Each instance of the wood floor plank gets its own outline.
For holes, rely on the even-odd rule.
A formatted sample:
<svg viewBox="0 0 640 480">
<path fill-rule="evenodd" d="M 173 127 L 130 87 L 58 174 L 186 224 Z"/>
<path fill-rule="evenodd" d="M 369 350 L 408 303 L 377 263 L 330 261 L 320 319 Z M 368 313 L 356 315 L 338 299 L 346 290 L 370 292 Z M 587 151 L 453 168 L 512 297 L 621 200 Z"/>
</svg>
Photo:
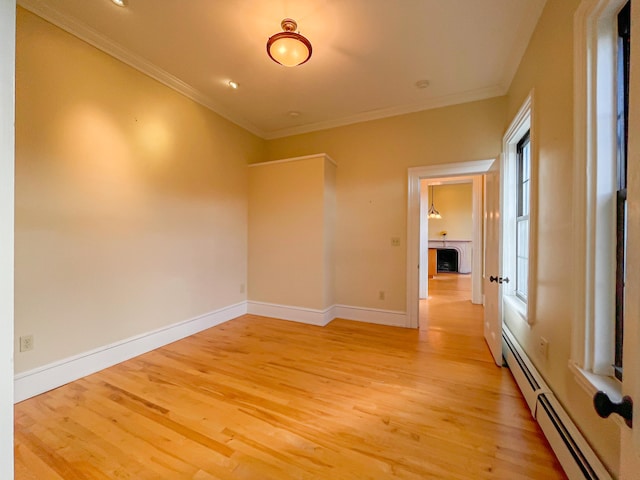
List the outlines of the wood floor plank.
<svg viewBox="0 0 640 480">
<path fill-rule="evenodd" d="M 337 319 L 325 328 L 248 315 L 166 346 L 16 405 L 15 432 L 16 479 L 149 479 L 240 480 L 336 479 L 340 480 L 421 479 L 465 480 L 470 479 L 566 479 L 507 370 L 495 366 L 482 336 L 482 307 L 469 303 L 470 276 L 439 275 L 430 281 L 431 298 L 421 301 L 419 330 L 386 327 Z"/>
</svg>

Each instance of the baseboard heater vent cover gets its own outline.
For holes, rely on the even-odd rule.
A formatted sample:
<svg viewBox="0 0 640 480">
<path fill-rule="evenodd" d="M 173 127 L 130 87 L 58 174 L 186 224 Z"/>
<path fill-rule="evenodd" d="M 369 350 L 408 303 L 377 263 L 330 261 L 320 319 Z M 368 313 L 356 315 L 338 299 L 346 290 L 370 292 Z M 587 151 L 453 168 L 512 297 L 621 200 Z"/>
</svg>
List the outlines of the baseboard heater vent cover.
<svg viewBox="0 0 640 480">
<path fill-rule="evenodd" d="M 506 326 L 504 326 L 502 336 L 504 357 L 534 417 L 539 424 L 554 452 L 570 480 L 612 480 L 611 476 L 547 385 Z"/>
</svg>

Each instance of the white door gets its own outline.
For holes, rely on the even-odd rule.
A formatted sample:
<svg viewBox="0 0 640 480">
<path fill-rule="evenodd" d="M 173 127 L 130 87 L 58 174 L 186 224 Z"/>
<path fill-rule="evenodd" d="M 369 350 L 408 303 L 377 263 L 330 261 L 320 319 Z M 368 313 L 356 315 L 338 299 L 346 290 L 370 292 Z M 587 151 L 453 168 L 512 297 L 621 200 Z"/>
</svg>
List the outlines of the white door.
<svg viewBox="0 0 640 480">
<path fill-rule="evenodd" d="M 502 290 L 501 283 L 497 281 L 500 277 L 502 264 L 500 198 L 500 159 L 496 159 L 485 177 L 485 265 L 483 279 L 485 297 L 484 314 L 484 336 L 497 365 L 502 366 Z"/>
<path fill-rule="evenodd" d="M 622 427 L 621 442 L 621 480 L 638 479 L 640 474 L 640 297 L 638 293 L 640 289 L 640 11 L 637 2 L 632 5 L 631 14 L 631 58 L 629 120 L 628 178 L 627 203 L 628 212 L 627 261 L 625 292 L 624 346 L 623 357 L 624 372 L 623 381 L 623 393 L 635 400 L 634 409 L 634 428 Z"/>
</svg>

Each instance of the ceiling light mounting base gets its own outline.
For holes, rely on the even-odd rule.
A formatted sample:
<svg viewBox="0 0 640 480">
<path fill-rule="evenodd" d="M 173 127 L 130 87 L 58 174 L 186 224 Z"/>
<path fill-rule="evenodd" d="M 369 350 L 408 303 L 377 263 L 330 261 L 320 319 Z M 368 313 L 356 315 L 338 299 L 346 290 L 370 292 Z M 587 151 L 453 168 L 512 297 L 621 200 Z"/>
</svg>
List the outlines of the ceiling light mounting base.
<svg viewBox="0 0 640 480">
<path fill-rule="evenodd" d="M 297 29 L 297 22 L 294 20 L 290 18 L 286 18 L 282 20 L 281 25 L 282 30 L 286 32 L 295 32 Z"/>
</svg>

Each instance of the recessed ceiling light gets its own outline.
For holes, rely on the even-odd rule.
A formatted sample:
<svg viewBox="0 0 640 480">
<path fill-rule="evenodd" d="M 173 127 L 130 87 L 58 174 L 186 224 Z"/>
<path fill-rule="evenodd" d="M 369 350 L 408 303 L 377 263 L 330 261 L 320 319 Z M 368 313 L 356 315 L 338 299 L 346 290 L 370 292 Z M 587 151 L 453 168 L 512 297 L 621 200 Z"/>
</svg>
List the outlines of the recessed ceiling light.
<svg viewBox="0 0 640 480">
<path fill-rule="evenodd" d="M 420 80 L 415 83 L 416 88 L 421 89 L 426 89 L 430 84 L 430 82 L 428 80 L 424 79 L 425 80 Z"/>
<path fill-rule="evenodd" d="M 288 114 L 290 117 L 295 118 L 300 116 L 300 112 L 296 111 L 292 111 L 288 112 Z"/>
<path fill-rule="evenodd" d="M 238 89 L 239 85 L 237 82 L 233 81 L 229 81 L 228 83 L 229 87 L 230 87 L 235 90 L 236 89 Z"/>
<path fill-rule="evenodd" d="M 128 0 L 111 0 L 114 4 L 120 7 L 124 7 L 128 6 Z"/>
</svg>

